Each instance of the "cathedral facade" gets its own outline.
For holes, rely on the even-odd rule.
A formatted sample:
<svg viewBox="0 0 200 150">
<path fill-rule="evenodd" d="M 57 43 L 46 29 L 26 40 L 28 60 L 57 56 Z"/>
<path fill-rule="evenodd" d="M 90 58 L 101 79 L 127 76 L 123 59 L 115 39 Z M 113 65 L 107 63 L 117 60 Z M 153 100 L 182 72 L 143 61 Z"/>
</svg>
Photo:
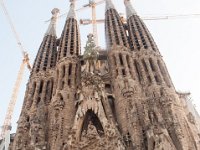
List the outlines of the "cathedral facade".
<svg viewBox="0 0 200 150">
<path fill-rule="evenodd" d="M 84 54 L 80 53 L 81 46 L 80 41 L 79 25 L 75 15 L 74 2 L 72 2 L 69 11 L 61 37 L 57 39 L 56 30 L 56 20 L 59 10 L 55 8 L 52 12 L 53 15 L 48 29 L 44 37 L 35 60 L 27 86 L 21 114 L 18 122 L 18 126 L 14 141 L 9 148 L 15 150 L 122 150 L 200 150 L 200 135 L 198 123 L 193 115 L 190 111 L 183 103 L 185 95 L 177 92 L 173 84 L 164 62 L 156 44 L 146 26 L 133 8 L 129 0 L 124 1 L 127 14 L 126 23 L 120 17 L 111 0 L 106 0 L 105 20 L 106 50 L 101 50 L 95 44 L 93 34 L 88 35 L 88 40 L 86 44 Z"/>
</svg>

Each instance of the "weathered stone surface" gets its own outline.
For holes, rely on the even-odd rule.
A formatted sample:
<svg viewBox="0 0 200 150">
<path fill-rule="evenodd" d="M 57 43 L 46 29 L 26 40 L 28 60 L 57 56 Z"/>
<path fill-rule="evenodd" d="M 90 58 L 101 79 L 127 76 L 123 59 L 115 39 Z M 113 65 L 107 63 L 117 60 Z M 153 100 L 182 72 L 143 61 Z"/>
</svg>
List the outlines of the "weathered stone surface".
<svg viewBox="0 0 200 150">
<path fill-rule="evenodd" d="M 74 11 L 74 6 L 72 3 L 69 13 L 62 35 L 59 41 L 58 51 L 55 51 L 57 47 L 55 34 L 52 35 L 46 34 L 43 42 L 35 62 L 35 66 L 30 77 L 25 97 L 24 104 L 20 118 L 18 122 L 18 127 L 14 142 L 11 148 L 13 150 L 117 150 L 200 150 L 200 122 L 195 114 L 188 106 L 186 98 L 183 94 L 177 93 L 171 80 L 164 62 L 156 45 L 148 30 L 133 8 L 128 0 L 125 3 L 128 14 L 126 26 L 122 21 L 114 6 L 110 0 L 106 0 L 107 5 L 105 20 L 106 31 L 107 51 L 102 51 L 96 46 L 92 35 L 88 35 L 88 42 L 86 43 L 84 55 L 80 56 L 80 35 L 77 22 Z"/>
</svg>

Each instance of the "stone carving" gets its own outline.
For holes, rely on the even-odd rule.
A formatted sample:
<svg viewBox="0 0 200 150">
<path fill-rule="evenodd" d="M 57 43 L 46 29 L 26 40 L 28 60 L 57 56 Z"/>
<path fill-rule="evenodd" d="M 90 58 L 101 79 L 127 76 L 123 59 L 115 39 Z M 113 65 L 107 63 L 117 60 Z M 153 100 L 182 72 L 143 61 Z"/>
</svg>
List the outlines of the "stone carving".
<svg viewBox="0 0 200 150">
<path fill-rule="evenodd" d="M 187 116 L 188 120 L 191 124 L 195 124 L 195 118 L 191 112 L 189 112 Z"/>
<path fill-rule="evenodd" d="M 96 64 L 95 60 L 97 56 L 96 53 L 91 53 L 91 49 L 90 49 L 86 51 L 86 53 L 84 59 L 86 59 L 86 68 L 85 66 L 82 73 L 81 84 L 78 88 L 77 93 L 77 98 L 76 105 L 77 109 L 75 123 L 75 129 L 77 123 L 78 125 L 78 121 L 84 119 L 85 114 L 88 110 L 92 110 L 99 118 L 104 128 L 104 131 L 97 130 L 95 126 L 90 122 L 89 122 L 87 130 L 83 130 L 81 134 L 81 141 L 77 140 L 76 129 L 72 131 L 75 133 L 71 133 L 70 137 L 70 141 L 74 141 L 76 143 L 70 142 L 68 144 L 73 150 L 76 149 L 83 149 L 81 148 L 89 149 L 93 149 L 93 148 L 101 150 L 105 149 L 116 149 L 123 150 L 123 145 L 119 139 L 119 134 L 118 136 L 114 124 L 109 124 L 104 111 L 104 109 L 102 103 L 102 99 L 105 99 L 105 87 L 101 74 L 97 71 Z M 112 140 L 115 144 L 115 147 L 114 145 L 110 143 L 109 145 L 108 141 Z M 87 51 L 89 51 L 90 52 L 88 55 Z M 96 54 L 94 55 L 91 54 Z"/>
<path fill-rule="evenodd" d="M 131 137 L 129 133 L 128 133 L 123 137 L 126 147 L 130 147 L 132 142 Z"/>
<path fill-rule="evenodd" d="M 176 149 L 169 135 L 167 130 L 163 128 L 160 127 L 160 125 L 153 125 L 155 126 L 151 126 L 151 127 L 147 132 L 148 148 L 148 150 L 176 150 Z"/>
<path fill-rule="evenodd" d="M 107 63 L 103 63 L 100 67 L 100 70 L 99 68 L 101 75 L 104 75 L 108 73 L 109 72 L 109 68 Z"/>
<path fill-rule="evenodd" d="M 103 150 L 125 150 L 122 140 L 117 132 L 117 129 L 116 131 L 113 123 L 108 123 L 105 128 L 105 134 L 102 134 L 102 136 L 99 135 L 95 126 L 90 122 L 88 125 L 87 131 L 85 130 L 82 132 L 80 141 L 77 141 L 75 137 L 76 130 L 71 130 L 68 142 L 69 147 L 68 145 L 69 150 L 76 150 L 83 149 L 90 150 L 88 149 Z"/>
<path fill-rule="evenodd" d="M 31 127 L 30 131 L 31 141 L 31 145 L 36 147 L 40 149 L 46 149 L 45 134 L 44 127 L 38 117 L 38 116 L 35 115 L 31 121 Z"/>
<path fill-rule="evenodd" d="M 132 87 L 134 84 L 130 84 L 133 83 L 129 80 L 125 80 L 124 83 L 124 87 L 121 91 L 123 96 L 126 98 L 132 98 L 132 97 L 136 92 L 136 88 Z"/>
<path fill-rule="evenodd" d="M 25 115 L 21 116 L 19 121 L 18 122 L 19 125 L 18 126 L 17 138 L 16 143 L 17 147 L 15 148 L 19 150 L 26 149 L 27 149 L 29 140 L 30 140 L 30 138 L 28 134 L 30 127 L 30 123 L 28 119 L 27 120 L 28 116 L 27 114 L 23 114 Z"/>
<path fill-rule="evenodd" d="M 28 131 L 30 128 L 29 116 L 27 114 L 23 114 L 25 115 L 21 116 L 19 121 L 18 122 L 19 126 L 18 124 L 19 127 L 18 128 L 22 130 L 19 130 L 19 132 L 22 131 Z"/>
<path fill-rule="evenodd" d="M 171 93 L 170 95 L 170 91 L 169 93 L 168 90 L 165 88 L 161 88 L 161 95 L 160 100 L 161 104 L 165 105 L 169 105 L 173 103 L 174 99 L 174 97 Z"/>
<path fill-rule="evenodd" d="M 16 146 L 17 144 L 16 149 L 18 150 L 22 150 L 24 146 L 23 141 L 23 136 L 18 133 L 19 134 L 16 138 Z"/>
<path fill-rule="evenodd" d="M 78 27 L 78 21 L 75 16 L 74 1 L 70 0 L 72 3 L 61 38 L 56 38 L 55 21 L 58 10 L 54 9 L 54 16 L 42 43 L 32 70 L 28 85 L 21 117 L 15 139 L 13 150 L 39 150 L 43 149 L 56 150 L 128 150 L 175 150 L 179 149 L 184 150 L 198 150 L 194 145 L 199 144 L 198 130 L 197 125 L 199 120 L 194 121 L 194 117 L 186 111 L 179 101 L 176 90 L 173 86 L 161 55 L 154 41 L 145 26 L 131 6 L 130 0 L 125 0 L 125 4 L 128 12 L 127 23 L 121 22 L 120 18 L 111 1 L 113 0 L 106 0 L 106 42 L 107 40 L 106 50 L 99 49 L 95 44 L 93 35 L 89 34 L 87 43 L 86 43 L 84 55 L 80 55 L 80 35 Z M 54 97 L 50 100 L 48 105 L 44 99 L 52 95 Z M 53 81 L 50 88 L 47 81 Z M 184 120 L 188 117 L 189 123 Z M 179 148 L 174 148 L 173 142 L 176 146 Z"/>
<path fill-rule="evenodd" d="M 59 110 L 60 111 L 64 108 L 65 104 L 64 100 L 63 99 L 61 94 L 58 94 L 58 95 L 55 100 L 54 102 L 53 100 L 53 106 L 55 110 Z"/>
<path fill-rule="evenodd" d="M 81 84 L 78 89 L 77 92 L 77 98 L 76 105 L 78 108 L 76 115 L 76 117 L 77 119 L 83 117 L 87 111 L 88 110 L 90 109 L 94 111 L 95 114 L 99 114 L 102 106 L 101 101 L 102 96 L 103 98 L 103 92 L 104 92 L 102 88 L 104 84 L 103 83 L 100 76 L 97 74 L 85 73 L 84 75 L 83 73 Z"/>
<path fill-rule="evenodd" d="M 90 122 L 88 126 L 87 133 L 85 134 L 86 133 L 82 133 L 86 135 L 83 136 L 86 136 L 84 137 L 88 139 L 86 140 L 91 140 L 97 138 L 99 136 L 95 126 L 91 123 L 93 122 Z"/>
<path fill-rule="evenodd" d="M 105 126 L 105 135 L 109 137 L 116 137 L 117 135 L 117 134 L 114 123 L 112 121 L 111 123 L 107 123 Z"/>
<path fill-rule="evenodd" d="M 174 126 L 174 130 L 176 134 L 178 139 L 180 140 L 184 138 L 184 135 L 180 125 L 177 121 L 175 124 L 174 122 L 173 128 Z"/>
<path fill-rule="evenodd" d="M 151 124 L 157 124 L 158 123 L 158 119 L 155 113 L 156 112 L 150 111 L 149 112 L 149 117 Z"/>
</svg>

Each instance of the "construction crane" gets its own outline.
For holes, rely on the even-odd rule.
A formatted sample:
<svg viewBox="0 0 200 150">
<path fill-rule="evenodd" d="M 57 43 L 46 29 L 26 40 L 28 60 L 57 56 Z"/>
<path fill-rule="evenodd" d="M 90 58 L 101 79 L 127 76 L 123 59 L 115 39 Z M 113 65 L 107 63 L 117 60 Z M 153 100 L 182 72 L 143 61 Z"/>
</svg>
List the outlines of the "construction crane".
<svg viewBox="0 0 200 150">
<path fill-rule="evenodd" d="M 90 23 L 86 24 L 89 25 L 87 24 L 92 24 L 93 31 L 94 41 L 95 39 L 95 43 L 98 47 L 98 40 L 97 27 L 97 23 L 99 23 L 99 20 L 96 19 L 96 6 L 104 3 L 105 1 L 106 0 L 101 0 L 97 1 L 93 0 L 89 0 L 89 3 L 84 5 L 80 8 L 76 10 L 77 12 L 85 9 L 91 8 L 92 10 L 92 19 L 93 20 L 87 19 L 90 20 Z M 65 13 L 61 15 L 57 18 L 59 18 L 63 17 L 67 15 L 67 13 Z M 86 20 L 82 20 L 81 18 L 80 23 L 81 24 L 85 25 L 84 23 Z M 48 20 L 44 22 L 48 22 L 51 20 Z"/>
<path fill-rule="evenodd" d="M 96 11 L 96 6 L 104 3 L 106 1 L 104 0 L 97 1 L 93 0 L 89 0 L 89 3 L 83 6 L 83 8 L 92 8 L 92 18 L 91 22 L 93 29 L 93 34 L 95 43 L 98 47 L 98 41 L 97 26 Z M 80 22 L 81 25 L 83 23 L 81 19 Z"/>
<path fill-rule="evenodd" d="M 152 16 L 140 17 L 144 20 L 165 20 L 180 19 L 193 18 L 200 17 L 200 14 L 184 14 L 182 15 L 167 15 L 163 16 L 165 15 L 161 16 Z M 90 19 L 81 19 L 80 22 L 82 25 L 87 25 L 92 24 L 92 20 Z M 103 23 L 106 21 L 103 19 L 98 19 L 100 20 L 96 20 L 96 23 Z M 125 21 L 122 22 L 126 22 L 124 16 L 123 18 L 123 14 L 120 14 L 121 19 Z"/>
<path fill-rule="evenodd" d="M 83 7 L 76 10 L 76 11 L 80 11 L 88 8 L 92 8 L 92 19 L 80 19 L 80 24 L 83 25 L 88 25 L 92 24 L 93 26 L 93 33 L 96 45 L 98 45 L 98 39 L 97 28 L 97 24 L 100 24 L 106 22 L 104 21 L 106 20 L 102 19 L 97 20 L 96 17 L 96 6 L 104 3 L 105 1 L 106 0 L 101 0 L 97 1 L 93 0 L 89 0 L 89 3 L 85 5 L 83 5 Z M 144 20 L 163 20 L 180 19 L 191 18 L 200 17 L 200 14 L 179 14 L 177 15 L 170 15 L 156 16 L 152 16 L 140 17 Z M 126 23 L 126 20 L 122 13 L 120 16 L 123 22 Z M 67 13 L 65 13 L 61 15 L 60 14 L 59 18 L 66 16 Z M 51 21 L 49 20 L 45 21 L 47 22 Z"/>
<path fill-rule="evenodd" d="M 10 26 L 15 38 L 23 56 L 23 59 L 21 64 L 20 67 L 17 77 L 17 79 L 15 83 L 14 88 L 12 92 L 12 94 L 8 107 L 6 114 L 6 115 L 3 126 L 1 131 L 0 138 L 1 139 L 5 141 L 9 141 L 9 140 L 5 138 L 10 136 L 5 136 L 9 134 L 10 134 L 11 128 L 11 121 L 13 113 L 17 98 L 19 92 L 20 86 L 22 82 L 23 75 L 25 68 L 26 65 L 30 72 L 31 70 L 31 66 L 29 60 L 29 56 L 27 52 L 25 50 L 22 44 L 18 34 L 16 31 L 15 27 L 12 21 L 7 9 L 6 8 L 3 0 L 0 0 L 0 4 L 4 14 L 5 15 L 8 22 Z M 6 144 L 5 142 L 5 147 L 4 145 L 5 150 L 9 149 L 8 148 L 8 143 Z"/>
</svg>

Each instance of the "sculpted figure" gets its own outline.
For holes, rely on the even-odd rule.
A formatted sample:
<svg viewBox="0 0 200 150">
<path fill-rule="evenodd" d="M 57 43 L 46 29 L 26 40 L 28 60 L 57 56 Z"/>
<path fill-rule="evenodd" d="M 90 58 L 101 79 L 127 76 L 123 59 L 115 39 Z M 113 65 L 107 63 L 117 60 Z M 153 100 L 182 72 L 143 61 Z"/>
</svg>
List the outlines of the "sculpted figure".
<svg viewBox="0 0 200 150">
<path fill-rule="evenodd" d="M 148 150 L 176 150 L 176 149 L 169 135 L 167 130 L 157 125 L 153 125 L 155 126 L 152 126 L 149 130 L 147 134 L 148 136 Z"/>
<path fill-rule="evenodd" d="M 43 125 L 42 126 L 41 122 L 37 116 L 35 115 L 31 122 L 30 137 L 31 135 L 31 145 L 33 145 L 39 148 L 46 149 L 45 137 L 45 133 Z"/>
<path fill-rule="evenodd" d="M 170 149 L 171 150 L 175 150 L 175 147 L 171 140 L 171 138 L 170 138 L 168 133 L 166 129 L 162 129 L 161 131 L 160 129 L 158 133 L 157 134 L 155 130 L 155 150 L 159 150 L 163 149 L 165 150 L 166 148 L 166 150 Z"/>
<path fill-rule="evenodd" d="M 127 147 L 129 147 L 131 143 L 131 137 L 129 133 L 124 136 L 124 141 Z"/>
<path fill-rule="evenodd" d="M 149 111 L 149 117 L 151 124 L 156 124 L 158 121 L 157 117 L 153 111 Z"/>
<path fill-rule="evenodd" d="M 23 145 L 22 136 L 20 135 L 18 135 L 16 142 L 16 146 L 17 144 L 16 149 L 18 150 L 22 150 L 23 149 Z"/>
<path fill-rule="evenodd" d="M 64 108 L 65 104 L 65 103 L 61 94 L 59 94 L 56 99 L 53 103 L 53 105 L 55 110 L 62 110 Z"/>
<path fill-rule="evenodd" d="M 118 140 L 117 145 L 117 150 L 125 150 L 125 148 L 120 140 Z"/>
<path fill-rule="evenodd" d="M 187 116 L 188 119 L 190 123 L 195 124 L 195 118 L 191 112 L 189 112 Z"/>
<path fill-rule="evenodd" d="M 116 136 L 116 132 L 114 128 L 114 124 L 113 123 L 109 124 L 111 123 L 107 123 L 105 127 L 105 132 L 108 137 L 115 137 Z"/>
<path fill-rule="evenodd" d="M 82 90 L 79 89 L 77 93 L 78 95 L 78 100 L 80 103 L 84 100 L 84 96 Z M 84 83 L 81 84 L 84 86 Z"/>
<path fill-rule="evenodd" d="M 91 139 L 89 140 L 96 138 L 98 135 L 98 133 L 95 126 L 93 125 L 91 121 L 90 122 L 88 126 L 87 133 L 87 138 Z"/>
<path fill-rule="evenodd" d="M 101 65 L 100 69 L 100 73 L 103 75 L 109 72 L 109 68 L 107 63 L 105 63 Z"/>
</svg>

